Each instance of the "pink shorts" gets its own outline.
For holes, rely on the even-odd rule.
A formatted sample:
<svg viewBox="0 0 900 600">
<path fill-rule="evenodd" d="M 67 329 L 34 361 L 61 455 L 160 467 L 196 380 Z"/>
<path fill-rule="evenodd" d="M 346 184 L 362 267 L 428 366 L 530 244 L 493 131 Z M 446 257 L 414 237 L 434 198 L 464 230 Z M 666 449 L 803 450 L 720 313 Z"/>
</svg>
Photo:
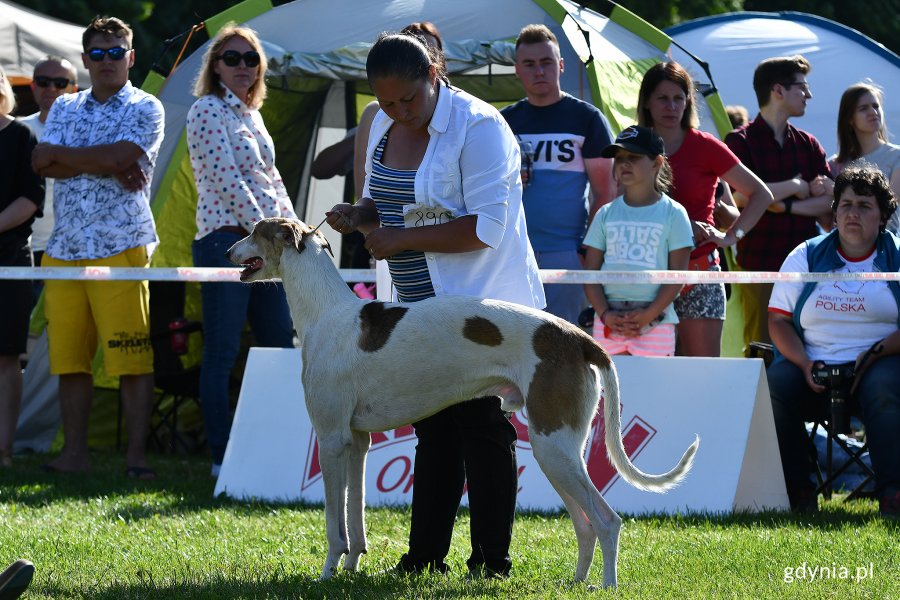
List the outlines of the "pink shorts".
<svg viewBox="0 0 900 600">
<path fill-rule="evenodd" d="M 609 354 L 614 355 L 628 354 L 638 356 L 674 356 L 676 340 L 675 326 L 671 324 L 658 324 L 639 336 L 630 338 L 613 334 L 608 337 L 604 334 L 605 326 L 599 318 L 594 318 L 593 337 Z"/>
</svg>

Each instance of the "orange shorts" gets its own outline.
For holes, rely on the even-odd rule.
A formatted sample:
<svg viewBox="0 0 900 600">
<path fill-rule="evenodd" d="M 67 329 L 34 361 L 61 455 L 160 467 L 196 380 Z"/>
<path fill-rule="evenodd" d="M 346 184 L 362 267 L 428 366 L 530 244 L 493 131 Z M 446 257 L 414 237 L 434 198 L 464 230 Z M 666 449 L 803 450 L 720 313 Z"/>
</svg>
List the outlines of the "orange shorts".
<svg viewBox="0 0 900 600">
<path fill-rule="evenodd" d="M 149 281 L 97 281 L 45 280 L 45 309 L 48 325 L 50 373 L 56 375 L 83 373 L 90 374 L 99 339 L 107 373 L 112 376 L 149 374 L 153 372 L 153 355 L 149 334 Z M 116 267 L 149 267 L 149 260 L 145 246 L 140 246 L 106 258 L 69 261 L 56 259 L 45 253 L 42 260 L 42 267 L 80 267 L 93 266 Z"/>
</svg>

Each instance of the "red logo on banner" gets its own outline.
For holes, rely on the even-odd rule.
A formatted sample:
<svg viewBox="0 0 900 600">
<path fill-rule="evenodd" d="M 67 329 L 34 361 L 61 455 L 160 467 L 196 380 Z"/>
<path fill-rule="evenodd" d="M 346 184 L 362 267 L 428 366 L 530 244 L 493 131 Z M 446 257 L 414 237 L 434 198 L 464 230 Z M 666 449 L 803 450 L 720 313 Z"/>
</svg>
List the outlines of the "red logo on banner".
<svg viewBox="0 0 900 600">
<path fill-rule="evenodd" d="M 618 473 L 609 461 L 605 441 L 605 420 L 603 416 L 603 404 L 605 400 L 602 396 L 592 425 L 592 429 L 587 452 L 587 470 L 592 481 L 601 494 L 605 494 L 619 478 Z M 623 444 L 627 456 L 633 461 L 647 445 L 657 431 L 638 416 L 634 416 L 622 429 Z"/>
<path fill-rule="evenodd" d="M 371 441 L 370 452 L 390 446 L 394 444 L 406 441 L 415 436 L 412 424 L 386 432 L 376 432 L 370 434 Z M 321 476 L 321 468 L 319 462 L 319 450 L 317 438 L 313 430 L 310 434 L 309 447 L 301 489 L 305 490 L 318 481 Z"/>
<path fill-rule="evenodd" d="M 605 421 L 603 417 L 603 400 L 602 396 L 592 425 L 586 456 L 587 470 L 595 486 L 603 495 L 618 481 L 619 475 L 609 461 L 604 439 L 605 431 Z M 390 492 L 402 488 L 403 493 L 409 493 L 412 483 L 412 460 L 405 456 L 397 456 L 389 461 L 378 476 L 377 487 L 380 492 Z M 622 429 L 623 443 L 626 453 L 633 462 L 658 431 L 639 416 L 634 416 Z M 307 457 L 301 489 L 305 490 L 317 482 L 321 477 L 318 442 L 314 432 L 311 432 Z M 387 432 L 370 434 L 372 442 L 370 452 L 385 448 L 414 438 L 414 428 L 410 425 Z M 512 414 L 511 421 L 517 431 L 517 448 L 532 452 L 528 432 L 528 413 L 524 409 Z M 520 465 L 519 475 L 525 467 Z"/>
</svg>

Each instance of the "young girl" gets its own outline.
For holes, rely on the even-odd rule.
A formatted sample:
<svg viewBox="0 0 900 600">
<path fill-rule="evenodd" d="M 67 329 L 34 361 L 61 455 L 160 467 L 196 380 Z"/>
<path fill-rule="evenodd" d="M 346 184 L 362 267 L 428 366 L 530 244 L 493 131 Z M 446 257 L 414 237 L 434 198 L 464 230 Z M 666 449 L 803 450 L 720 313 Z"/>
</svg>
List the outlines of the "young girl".
<svg viewBox="0 0 900 600">
<path fill-rule="evenodd" d="M 668 189 L 670 172 L 665 158 L 663 139 L 649 128 L 632 125 L 620 133 L 613 144 L 604 149 L 602 157 L 614 159 L 614 174 L 625 193 L 598 211 L 584 240 L 587 250 L 585 269 L 609 271 L 686 270 L 693 243 L 691 226 L 686 210 L 664 193 Z M 624 284 L 585 284 L 586 295 L 595 309 L 594 337 L 609 353 L 651 356 L 667 356 L 675 353 L 675 325 L 678 321 L 672 304 L 682 285 Z"/>
</svg>

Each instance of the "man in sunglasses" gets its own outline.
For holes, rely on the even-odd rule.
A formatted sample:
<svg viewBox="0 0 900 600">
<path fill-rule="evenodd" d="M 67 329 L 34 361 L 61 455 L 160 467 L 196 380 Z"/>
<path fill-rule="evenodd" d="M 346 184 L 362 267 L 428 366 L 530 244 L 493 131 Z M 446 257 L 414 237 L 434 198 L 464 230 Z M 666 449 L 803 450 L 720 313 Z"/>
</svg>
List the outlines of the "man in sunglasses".
<svg viewBox="0 0 900 600">
<path fill-rule="evenodd" d="M 49 111 L 55 101 L 60 95 L 77 92 L 77 73 L 74 65 L 67 59 L 57 56 L 47 56 L 35 65 L 31 85 L 31 89 L 40 111 L 19 120 L 33 131 L 37 139 L 41 139 Z M 36 219 L 32 225 L 32 234 L 31 245 L 35 264 L 39 266 L 53 227 L 53 179 L 49 177 L 46 181 L 45 203 L 42 217 Z M 43 285 L 42 280 L 34 280 L 35 301 Z"/>
<path fill-rule="evenodd" d="M 91 77 L 91 89 L 58 98 L 51 108 L 42 139 L 31 156 L 34 169 L 43 176 L 56 178 L 54 194 L 56 220 L 41 266 L 148 267 L 150 251 L 158 242 L 149 202 L 149 184 L 163 136 L 164 120 L 162 104 L 154 97 L 132 86 L 127 78 L 134 61 L 131 29 L 118 18 L 95 17 L 83 34 L 83 62 Z M 48 321 L 50 372 L 60 376 L 59 391 L 65 441 L 61 455 L 44 467 L 50 471 L 83 472 L 90 468 L 88 453 L 88 418 L 93 394 L 92 361 L 99 342 L 107 373 L 120 377 L 120 390 L 129 438 L 126 456 L 127 476 L 140 479 L 156 478 L 145 457 L 153 396 L 153 357 L 149 337 L 149 294 L 147 281 L 54 281 L 46 281 L 46 314 Z"/>
<path fill-rule="evenodd" d="M 737 246 L 737 261 L 744 271 L 779 271 L 785 258 L 800 243 L 816 235 L 816 219 L 830 216 L 833 185 L 824 149 L 814 136 L 793 126 L 788 120 L 804 115 L 807 103 L 813 97 L 807 77 L 812 67 L 802 55 L 766 59 L 759 64 L 754 72 L 753 85 L 759 104 L 759 114 L 754 120 L 726 136 L 725 142 L 738 158 L 768 186 L 775 200 L 754 228 L 744 236 L 739 232 Z M 749 343 L 753 341 L 768 342 L 768 304 L 773 284 L 756 284 L 740 288 L 740 302 L 744 323 L 744 351 L 749 354 Z M 742 206 L 744 200 L 737 195 L 738 204 Z"/>
</svg>

